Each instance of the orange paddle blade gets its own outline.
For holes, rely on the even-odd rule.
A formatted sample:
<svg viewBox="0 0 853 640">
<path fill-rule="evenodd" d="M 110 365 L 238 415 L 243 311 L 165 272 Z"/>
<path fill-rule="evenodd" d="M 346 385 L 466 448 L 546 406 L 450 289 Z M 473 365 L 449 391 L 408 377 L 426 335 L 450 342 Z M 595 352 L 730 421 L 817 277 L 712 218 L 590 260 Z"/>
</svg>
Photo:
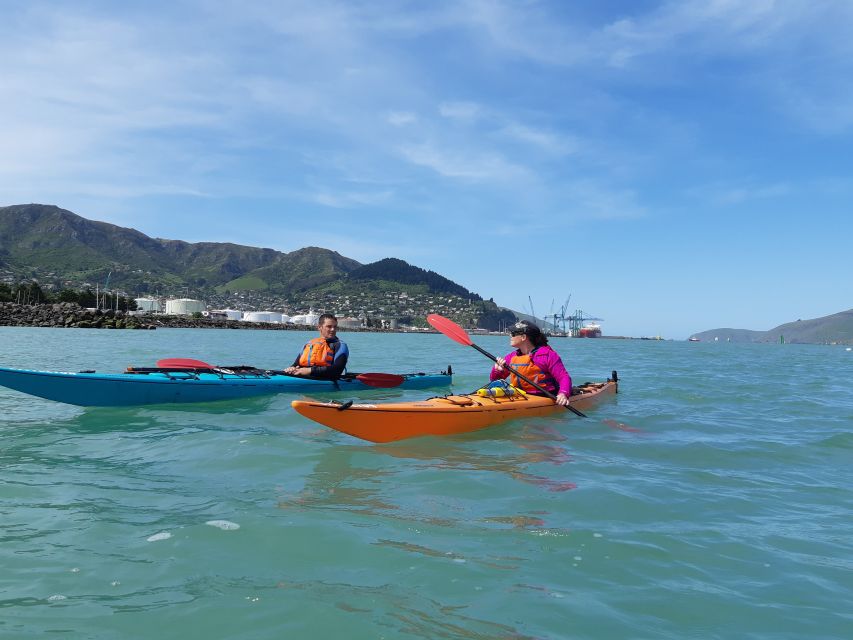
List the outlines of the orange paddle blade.
<svg viewBox="0 0 853 640">
<path fill-rule="evenodd" d="M 472 346 L 473 343 L 466 331 L 460 326 L 451 320 L 440 315 L 436 314 L 429 314 L 426 319 L 429 324 L 435 329 L 455 341 L 466 346 Z"/>
</svg>

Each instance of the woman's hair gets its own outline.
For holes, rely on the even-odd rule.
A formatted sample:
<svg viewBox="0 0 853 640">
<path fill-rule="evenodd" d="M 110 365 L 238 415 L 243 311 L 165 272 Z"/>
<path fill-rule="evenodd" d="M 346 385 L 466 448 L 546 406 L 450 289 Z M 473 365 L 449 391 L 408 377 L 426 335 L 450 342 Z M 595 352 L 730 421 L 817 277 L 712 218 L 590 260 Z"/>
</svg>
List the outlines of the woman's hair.
<svg viewBox="0 0 853 640">
<path fill-rule="evenodd" d="M 531 335 L 530 338 L 535 347 L 539 347 L 544 346 L 548 344 L 548 340 L 546 335 L 540 331 L 536 336 Z"/>
<path fill-rule="evenodd" d="M 527 320 L 522 320 L 515 323 L 511 329 L 511 333 L 514 334 L 524 333 L 528 337 L 535 347 L 540 347 L 548 344 L 547 336 L 543 333 L 537 325 Z"/>
</svg>

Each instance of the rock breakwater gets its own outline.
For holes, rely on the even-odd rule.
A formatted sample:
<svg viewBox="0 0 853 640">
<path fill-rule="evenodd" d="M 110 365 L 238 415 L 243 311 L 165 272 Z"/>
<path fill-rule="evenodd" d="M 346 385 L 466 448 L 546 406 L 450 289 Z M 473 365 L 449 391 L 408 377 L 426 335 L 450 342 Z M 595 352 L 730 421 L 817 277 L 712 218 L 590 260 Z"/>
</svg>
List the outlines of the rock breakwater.
<svg viewBox="0 0 853 640">
<path fill-rule="evenodd" d="M 121 311 L 84 309 L 75 303 L 61 303 L 28 305 L 11 302 L 0 303 L 0 326 L 24 326 L 47 327 L 83 328 L 132 329 L 153 329 L 157 327 L 148 319 L 141 316 L 131 316 Z"/>
<path fill-rule="evenodd" d="M 84 308 L 75 303 L 66 302 L 62 303 L 28 305 L 11 302 L 0 302 L 0 326 L 16 326 L 70 328 L 128 329 L 147 330 L 159 328 L 205 328 L 295 330 L 317 330 L 312 326 L 258 322 L 251 322 L 204 317 L 153 315 L 131 315 L 121 311 L 89 309 Z M 367 328 L 369 329 L 346 329 L 348 331 L 386 332 L 390 330 Z"/>
</svg>

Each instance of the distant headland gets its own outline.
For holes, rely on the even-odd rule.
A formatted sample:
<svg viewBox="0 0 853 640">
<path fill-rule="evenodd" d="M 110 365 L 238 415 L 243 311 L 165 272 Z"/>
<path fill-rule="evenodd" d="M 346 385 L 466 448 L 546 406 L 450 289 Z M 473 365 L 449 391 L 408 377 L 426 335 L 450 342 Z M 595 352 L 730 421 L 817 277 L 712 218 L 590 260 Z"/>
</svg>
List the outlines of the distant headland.
<svg viewBox="0 0 853 640">
<path fill-rule="evenodd" d="M 725 328 L 714 329 L 692 334 L 690 338 L 702 341 L 719 341 L 745 343 L 778 343 L 839 344 L 848 345 L 853 344 L 853 308 L 845 311 L 822 317 L 785 323 L 767 331 L 757 331 L 741 329 Z"/>
</svg>

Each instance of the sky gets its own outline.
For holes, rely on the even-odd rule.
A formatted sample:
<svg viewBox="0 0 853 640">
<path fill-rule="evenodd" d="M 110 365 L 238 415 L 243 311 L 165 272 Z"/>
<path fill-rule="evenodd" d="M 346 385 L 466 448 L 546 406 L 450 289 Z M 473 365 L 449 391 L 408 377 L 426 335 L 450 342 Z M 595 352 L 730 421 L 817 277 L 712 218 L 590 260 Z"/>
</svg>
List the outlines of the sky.
<svg viewBox="0 0 853 640">
<path fill-rule="evenodd" d="M 509 1 L 281 1 L 57 2 L 0 0 L 0 204 L 54 204 L 84 217 L 136 229 L 152 237 L 236 243 L 288 252 L 307 246 L 321 246 L 366 264 L 390 256 L 438 273 L 503 306 L 541 316 L 565 309 L 600 318 L 605 335 L 680 339 L 713 328 L 769 329 L 786 322 L 829 315 L 853 307 L 853 81 L 853 3 L 847 0 Z"/>
</svg>

